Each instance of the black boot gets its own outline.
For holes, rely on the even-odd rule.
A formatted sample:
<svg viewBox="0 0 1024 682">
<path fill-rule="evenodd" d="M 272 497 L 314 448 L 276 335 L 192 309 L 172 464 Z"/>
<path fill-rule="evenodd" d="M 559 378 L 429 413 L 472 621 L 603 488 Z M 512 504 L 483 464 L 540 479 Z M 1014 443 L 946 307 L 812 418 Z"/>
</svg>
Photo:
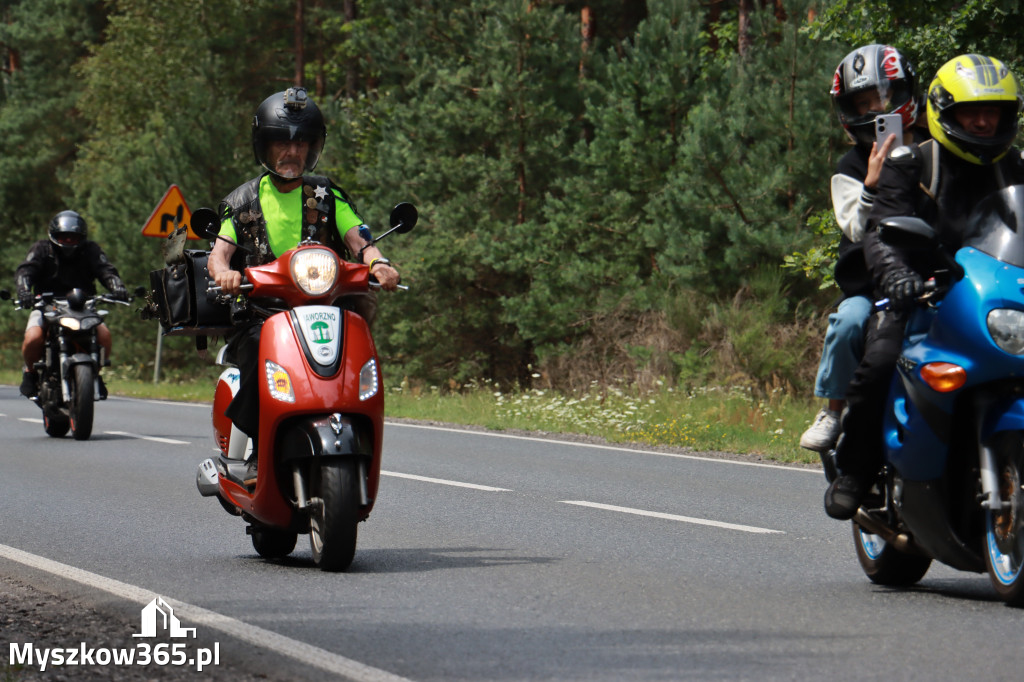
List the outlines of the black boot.
<svg viewBox="0 0 1024 682">
<path fill-rule="evenodd" d="M 108 396 L 108 391 L 102 376 L 97 376 L 98 381 L 99 395 L 99 400 L 106 400 Z"/>
<path fill-rule="evenodd" d="M 20 393 L 27 398 L 32 398 L 38 395 L 37 379 L 34 372 L 24 371 L 23 374 L 23 379 L 20 388 Z"/>
<path fill-rule="evenodd" d="M 854 475 L 839 475 L 831 484 L 824 495 L 824 504 L 826 513 L 831 517 L 838 520 L 848 520 L 853 518 L 870 488 L 870 484 L 865 478 Z"/>
</svg>

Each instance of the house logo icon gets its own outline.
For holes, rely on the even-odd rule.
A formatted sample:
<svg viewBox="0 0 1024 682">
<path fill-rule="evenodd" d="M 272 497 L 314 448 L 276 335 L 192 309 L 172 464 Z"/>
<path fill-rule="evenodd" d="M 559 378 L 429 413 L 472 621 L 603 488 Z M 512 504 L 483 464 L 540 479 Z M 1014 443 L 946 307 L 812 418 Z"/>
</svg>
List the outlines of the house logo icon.
<svg viewBox="0 0 1024 682">
<path fill-rule="evenodd" d="M 155 637 L 164 632 L 173 638 L 179 638 L 196 637 L 196 628 L 182 628 L 178 618 L 174 616 L 172 607 L 164 601 L 162 597 L 156 597 L 141 610 L 141 617 L 142 633 L 133 634 L 133 637 Z"/>
</svg>

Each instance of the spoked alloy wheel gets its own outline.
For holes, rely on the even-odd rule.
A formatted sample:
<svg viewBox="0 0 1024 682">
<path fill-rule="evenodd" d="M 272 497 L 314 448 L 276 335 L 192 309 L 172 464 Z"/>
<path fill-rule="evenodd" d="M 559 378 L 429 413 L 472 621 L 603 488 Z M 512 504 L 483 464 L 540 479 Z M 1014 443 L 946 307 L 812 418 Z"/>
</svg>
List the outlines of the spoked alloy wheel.
<svg viewBox="0 0 1024 682">
<path fill-rule="evenodd" d="M 314 458 L 311 492 L 321 501 L 316 503 L 311 519 L 310 541 L 313 558 L 316 565 L 324 571 L 345 571 L 354 559 L 357 537 L 359 497 L 358 464 L 353 458 Z"/>
<path fill-rule="evenodd" d="M 917 583 L 929 569 L 932 560 L 927 557 L 900 551 L 885 541 L 882 537 L 867 532 L 854 522 L 852 526 L 856 552 L 863 571 L 871 581 L 877 584 L 889 586 L 907 586 Z"/>
<path fill-rule="evenodd" d="M 999 596 L 1011 606 L 1024 607 L 1024 494 L 1022 476 L 1024 469 L 1024 445 L 1020 437 L 1010 440 L 997 454 L 997 470 L 1000 500 L 1004 503 L 1002 510 L 986 510 L 986 540 L 985 557 L 991 582 Z"/>
<path fill-rule="evenodd" d="M 93 426 L 94 406 L 94 377 L 93 366 L 86 364 L 78 364 L 73 367 L 74 374 L 71 389 L 70 418 L 71 431 L 75 440 L 87 440 L 91 435 Z"/>
</svg>

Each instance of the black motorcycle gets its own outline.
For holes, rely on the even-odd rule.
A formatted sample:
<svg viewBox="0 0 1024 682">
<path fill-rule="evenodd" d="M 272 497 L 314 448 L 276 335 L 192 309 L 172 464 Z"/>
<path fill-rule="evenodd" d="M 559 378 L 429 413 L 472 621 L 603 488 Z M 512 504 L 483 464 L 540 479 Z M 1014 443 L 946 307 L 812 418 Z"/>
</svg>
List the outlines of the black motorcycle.
<svg viewBox="0 0 1024 682">
<path fill-rule="evenodd" d="M 42 409 L 46 434 L 55 437 L 63 437 L 70 430 L 75 440 L 87 440 L 92 434 L 95 401 L 106 399 L 106 390 L 100 379 L 101 368 L 109 363 L 98 341 L 97 330 L 108 311 L 96 308 L 98 303 L 117 303 L 128 305 L 130 301 L 124 301 L 101 295 L 90 297 L 82 290 L 77 288 L 70 291 L 64 299 L 47 292 L 36 296 L 32 308 L 41 312 L 45 334 L 45 349 L 43 359 L 30 369 L 36 374 L 37 395 L 31 398 Z M 9 291 L 1 291 L 0 298 L 10 300 Z"/>
</svg>

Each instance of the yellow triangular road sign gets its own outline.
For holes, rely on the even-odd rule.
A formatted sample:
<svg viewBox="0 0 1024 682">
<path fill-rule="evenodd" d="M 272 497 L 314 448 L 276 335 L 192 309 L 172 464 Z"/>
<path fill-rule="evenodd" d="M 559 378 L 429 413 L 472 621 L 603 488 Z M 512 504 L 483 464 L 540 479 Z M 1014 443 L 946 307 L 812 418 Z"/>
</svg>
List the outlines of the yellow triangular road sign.
<svg viewBox="0 0 1024 682">
<path fill-rule="evenodd" d="M 142 236 L 165 238 L 169 236 L 177 226 L 188 225 L 186 238 L 197 240 L 202 239 L 192 229 L 190 224 L 191 212 L 180 190 L 177 185 L 172 184 L 162 198 L 142 229 Z"/>
</svg>

